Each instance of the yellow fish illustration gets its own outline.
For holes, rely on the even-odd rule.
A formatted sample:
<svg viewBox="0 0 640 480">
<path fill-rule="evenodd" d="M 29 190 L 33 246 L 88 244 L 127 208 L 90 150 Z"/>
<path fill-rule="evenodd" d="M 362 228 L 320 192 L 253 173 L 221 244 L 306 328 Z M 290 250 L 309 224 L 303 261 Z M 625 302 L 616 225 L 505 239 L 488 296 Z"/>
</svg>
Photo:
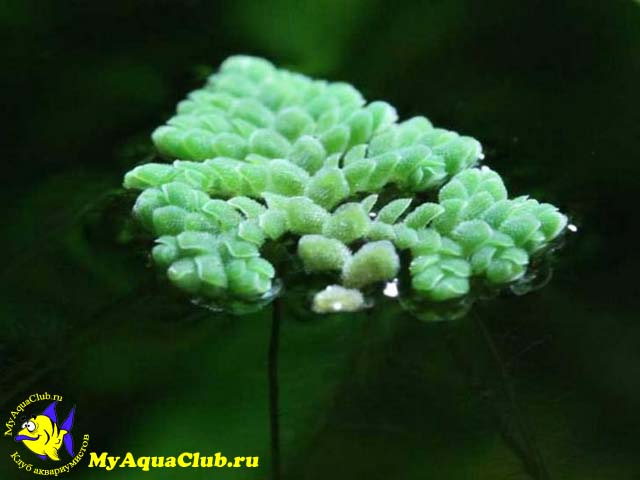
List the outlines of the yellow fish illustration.
<svg viewBox="0 0 640 480">
<path fill-rule="evenodd" d="M 53 402 L 46 408 L 42 414 L 30 419 L 22 424 L 22 428 L 14 440 L 18 442 L 23 442 L 25 446 L 43 460 L 47 458 L 57 461 L 59 460 L 58 451 L 63 443 L 68 453 L 73 457 L 73 440 L 70 432 L 73 425 L 75 410 L 75 405 L 71 410 L 66 420 L 59 427 L 57 421 L 57 417 L 55 409 L 57 402 Z"/>
</svg>

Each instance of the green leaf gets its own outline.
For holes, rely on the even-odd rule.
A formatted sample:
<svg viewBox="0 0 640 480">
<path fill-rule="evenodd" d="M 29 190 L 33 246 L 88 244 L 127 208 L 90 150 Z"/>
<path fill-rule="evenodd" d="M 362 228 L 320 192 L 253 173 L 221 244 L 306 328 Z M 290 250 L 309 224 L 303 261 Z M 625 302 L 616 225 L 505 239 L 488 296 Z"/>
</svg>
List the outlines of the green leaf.
<svg viewBox="0 0 640 480">
<path fill-rule="evenodd" d="M 351 255 L 349 248 L 339 240 L 319 235 L 305 235 L 300 238 L 297 252 L 303 263 L 305 268 L 308 272 L 331 271 L 340 271 Z"/>
<path fill-rule="evenodd" d="M 325 221 L 322 232 L 326 236 L 338 239 L 342 242 L 348 244 L 365 236 L 370 226 L 370 218 L 361 203 L 349 203 L 341 206 Z"/>
<path fill-rule="evenodd" d="M 509 200 L 502 177 L 487 167 L 475 168 L 483 150 L 478 140 L 435 126 L 423 115 L 399 122 L 395 108 L 384 102 L 367 103 L 360 93 L 348 83 L 320 81 L 273 67 L 267 60 L 239 55 L 227 59 L 202 89 L 192 92 L 177 106 L 177 113 L 151 135 L 159 153 L 177 159 L 172 165 L 153 163 L 136 167 L 125 175 L 124 186 L 141 191 L 133 211 L 143 226 L 160 237 L 153 249 L 153 260 L 164 268 L 182 260 L 176 278 L 190 278 L 186 273 L 192 260 L 209 254 L 201 240 L 209 234 L 221 248 L 228 285 L 209 283 L 197 288 L 187 280 L 176 280 L 177 284 L 202 296 L 256 298 L 271 288 L 269 271 L 252 270 L 247 262 L 259 259 L 263 246 L 271 254 L 288 255 L 289 237 L 305 236 L 298 243 L 298 253 L 308 271 L 341 270 L 345 285 L 358 287 L 393 277 L 401 270 L 396 247 L 412 257 L 411 270 L 413 288 L 431 301 L 445 301 L 468 294 L 471 274 L 499 286 L 524 276 L 531 254 L 539 255 L 564 229 L 568 219 L 553 206 L 522 196 Z M 439 198 L 437 203 L 425 202 L 405 214 L 418 192 L 421 198 Z M 388 203 L 375 214 L 371 213 L 379 194 Z M 347 254 L 349 244 L 361 247 L 354 255 Z"/>
<path fill-rule="evenodd" d="M 350 287 L 359 287 L 386 280 L 391 280 L 398 274 L 400 261 L 397 253 L 392 243 L 388 241 L 384 240 L 366 244 L 357 251 L 344 266 L 342 276 L 345 286 Z"/>
<path fill-rule="evenodd" d="M 324 208 L 331 209 L 349 196 L 350 190 L 349 185 L 341 169 L 334 167 L 328 167 L 321 170 L 314 175 L 309 182 L 305 190 L 305 194 L 313 201 Z"/>
<path fill-rule="evenodd" d="M 401 198 L 393 201 L 389 203 L 379 211 L 376 217 L 377 221 L 389 224 L 395 223 L 399 217 L 403 214 L 412 202 L 412 198 Z"/>
</svg>

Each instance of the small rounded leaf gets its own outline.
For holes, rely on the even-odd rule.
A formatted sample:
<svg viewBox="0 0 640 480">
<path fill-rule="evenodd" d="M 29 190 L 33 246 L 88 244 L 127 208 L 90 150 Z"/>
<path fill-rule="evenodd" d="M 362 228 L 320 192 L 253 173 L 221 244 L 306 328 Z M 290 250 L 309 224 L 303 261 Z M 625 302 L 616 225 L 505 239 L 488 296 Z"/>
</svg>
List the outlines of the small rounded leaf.
<svg viewBox="0 0 640 480">
<path fill-rule="evenodd" d="M 361 292 L 356 289 L 348 289 L 338 285 L 331 285 L 315 295 L 314 298 L 312 308 L 314 312 L 323 314 L 324 313 L 351 312 L 359 311 L 365 307 L 365 301 Z"/>
<path fill-rule="evenodd" d="M 403 214 L 412 202 L 412 198 L 402 198 L 393 201 L 389 203 L 378 212 L 376 219 L 381 222 L 391 224 L 395 223 L 398 218 Z"/>
<path fill-rule="evenodd" d="M 340 271 L 351 254 L 347 246 L 338 240 L 320 235 L 306 235 L 301 237 L 298 246 L 298 254 L 302 260 L 305 268 L 308 272 L 329 271 Z"/>
<path fill-rule="evenodd" d="M 195 261 L 191 258 L 183 258 L 173 263 L 167 271 L 167 275 L 170 281 L 180 288 L 188 292 L 193 294 L 197 293 L 200 287 L 201 283 L 198 273 Z"/>
<path fill-rule="evenodd" d="M 319 205 L 325 208 L 330 209 L 349 196 L 350 192 L 350 188 L 342 170 L 336 167 L 324 168 L 315 174 L 308 183 L 305 190 L 305 195 Z"/>
<path fill-rule="evenodd" d="M 313 174 L 320 170 L 327 155 L 327 153 L 322 143 L 314 137 L 303 135 L 295 142 L 290 153 L 290 161 L 307 171 L 309 174 Z"/>
<path fill-rule="evenodd" d="M 393 279 L 397 274 L 399 270 L 400 262 L 398 255 L 392 243 L 388 241 L 384 240 L 366 244 L 357 251 L 345 265 L 342 274 L 345 286 L 350 287 L 360 287 L 381 281 Z"/>
<path fill-rule="evenodd" d="M 323 234 L 329 237 L 335 238 L 347 244 L 361 238 L 367 233 L 370 223 L 370 218 L 361 203 L 349 203 L 341 206 L 327 219 L 323 226 Z"/>
</svg>

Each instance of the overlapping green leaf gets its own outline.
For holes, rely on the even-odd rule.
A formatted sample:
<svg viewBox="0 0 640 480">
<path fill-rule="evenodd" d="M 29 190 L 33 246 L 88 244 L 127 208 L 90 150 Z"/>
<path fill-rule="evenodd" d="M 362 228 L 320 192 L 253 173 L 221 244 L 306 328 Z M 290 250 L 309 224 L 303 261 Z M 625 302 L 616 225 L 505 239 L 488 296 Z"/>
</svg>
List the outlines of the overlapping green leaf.
<svg viewBox="0 0 640 480">
<path fill-rule="evenodd" d="M 261 252 L 266 243 L 300 236 L 297 252 L 307 273 L 332 272 L 345 287 L 362 289 L 374 284 L 395 279 L 402 269 L 399 251 L 406 250 L 412 259 L 408 267 L 413 291 L 434 302 L 446 301 L 469 294 L 472 276 L 494 286 L 510 284 L 523 276 L 532 256 L 541 253 L 563 230 L 568 220 L 554 207 L 522 196 L 510 200 L 500 175 L 485 167 L 475 167 L 483 152 L 478 140 L 435 127 L 424 116 L 398 122 L 394 107 L 379 101 L 368 103 L 352 85 L 316 80 L 275 67 L 266 60 L 239 55 L 226 60 L 203 88 L 190 93 L 178 106 L 176 115 L 151 135 L 159 152 L 174 162 L 142 164 L 125 175 L 125 187 L 142 191 L 133 210 L 142 224 L 159 238 L 152 254 L 156 264 L 166 269 L 169 280 L 190 294 L 206 298 L 261 299 L 273 291 L 276 272 Z M 425 201 L 424 194 L 437 191 L 437 203 Z M 377 195 L 384 192 L 387 203 L 376 208 Z M 322 294 L 342 291 L 336 285 Z"/>
</svg>

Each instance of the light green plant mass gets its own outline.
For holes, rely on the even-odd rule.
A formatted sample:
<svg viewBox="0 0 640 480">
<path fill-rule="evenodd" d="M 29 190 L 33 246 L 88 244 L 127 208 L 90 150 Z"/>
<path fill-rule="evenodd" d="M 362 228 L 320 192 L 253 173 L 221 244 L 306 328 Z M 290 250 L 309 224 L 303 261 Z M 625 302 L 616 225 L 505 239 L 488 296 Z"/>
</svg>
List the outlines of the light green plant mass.
<svg viewBox="0 0 640 480">
<path fill-rule="evenodd" d="M 209 299 L 236 299 L 250 301 L 269 296 L 277 272 L 261 253 L 267 242 L 297 241 L 297 253 L 306 272 L 332 274 L 344 288 L 327 288 L 316 301 L 316 310 L 323 311 L 322 305 L 332 305 L 331 292 L 339 292 L 338 298 L 362 299 L 358 289 L 397 278 L 403 266 L 409 272 L 412 289 L 428 301 L 441 302 L 467 295 L 472 277 L 497 288 L 523 278 L 532 256 L 540 254 L 564 229 L 568 220 L 555 207 L 524 196 L 510 199 L 500 175 L 486 167 L 476 167 L 483 154 L 478 140 L 433 126 L 424 116 L 399 122 L 394 107 L 378 100 L 367 104 L 361 94 L 349 84 L 321 81 L 274 67 L 267 60 L 237 55 L 226 60 L 203 88 L 190 93 L 167 124 L 156 129 L 151 137 L 159 152 L 174 163 L 150 163 L 136 167 L 125 175 L 124 186 L 141 192 L 134 206 L 134 215 L 157 238 L 152 253 L 155 264 L 166 270 L 169 281 L 192 295 Z M 388 199 L 380 206 L 378 196 Z"/>
</svg>

